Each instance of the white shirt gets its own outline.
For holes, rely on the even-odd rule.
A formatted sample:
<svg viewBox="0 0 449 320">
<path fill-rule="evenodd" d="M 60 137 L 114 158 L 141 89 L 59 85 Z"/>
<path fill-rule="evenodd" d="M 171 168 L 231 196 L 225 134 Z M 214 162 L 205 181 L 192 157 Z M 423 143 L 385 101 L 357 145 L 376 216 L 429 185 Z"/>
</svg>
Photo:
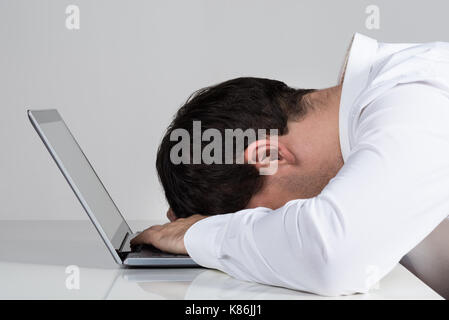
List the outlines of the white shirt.
<svg viewBox="0 0 449 320">
<path fill-rule="evenodd" d="M 344 165 L 317 197 L 293 200 L 276 210 L 261 207 L 202 219 L 189 228 L 184 237 L 185 246 L 190 256 L 200 265 L 221 270 L 238 279 L 285 287 L 325 295 L 337 295 L 368 291 L 374 284 L 395 267 L 401 258 L 429 234 L 449 213 L 449 43 L 438 42 L 419 44 L 386 44 L 356 33 L 353 38 L 344 72 L 339 118 L 339 132 Z"/>
</svg>

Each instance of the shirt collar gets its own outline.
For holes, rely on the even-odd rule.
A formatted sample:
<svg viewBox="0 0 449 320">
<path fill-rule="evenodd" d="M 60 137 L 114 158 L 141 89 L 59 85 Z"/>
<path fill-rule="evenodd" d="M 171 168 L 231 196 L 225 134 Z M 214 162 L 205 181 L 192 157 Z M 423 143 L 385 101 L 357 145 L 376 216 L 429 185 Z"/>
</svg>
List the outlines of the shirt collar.
<svg viewBox="0 0 449 320">
<path fill-rule="evenodd" d="M 343 83 L 340 103 L 339 116 L 339 134 L 341 150 L 344 162 L 347 158 L 350 150 L 350 144 L 349 129 L 350 121 L 358 109 L 353 109 L 353 103 L 357 97 L 367 85 L 369 73 L 377 51 L 378 43 L 376 40 L 356 32 L 352 38 L 350 46 L 346 56 L 344 64 L 339 77 Z"/>
</svg>

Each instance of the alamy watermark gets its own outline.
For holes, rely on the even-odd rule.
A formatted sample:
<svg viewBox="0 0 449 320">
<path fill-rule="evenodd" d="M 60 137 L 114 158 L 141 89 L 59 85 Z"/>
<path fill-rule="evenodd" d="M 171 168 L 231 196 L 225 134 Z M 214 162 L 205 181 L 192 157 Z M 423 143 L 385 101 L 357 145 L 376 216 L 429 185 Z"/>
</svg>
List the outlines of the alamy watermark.
<svg viewBox="0 0 449 320">
<path fill-rule="evenodd" d="M 365 13 L 369 15 L 366 17 L 365 23 L 365 27 L 369 30 L 371 30 L 376 29 L 376 30 L 380 29 L 380 10 L 379 6 L 375 5 L 370 5 L 366 7 L 365 12 Z"/>
<path fill-rule="evenodd" d="M 365 270 L 366 277 L 365 281 L 365 285 L 367 289 L 376 290 L 380 289 L 379 279 L 381 278 L 380 269 L 377 265 L 368 265 Z"/>
<path fill-rule="evenodd" d="M 271 175 L 277 172 L 278 164 L 278 129 L 249 129 L 243 130 L 239 128 L 235 129 L 224 129 L 224 138 L 222 131 L 214 128 L 210 128 L 202 131 L 201 125 L 201 121 L 193 121 L 192 128 L 192 135 L 188 130 L 181 128 L 177 128 L 172 131 L 170 135 L 170 141 L 178 141 L 170 150 L 170 161 L 174 164 L 246 164 L 260 164 L 258 172 L 262 175 Z M 247 151 L 247 156 L 245 160 L 245 141 L 247 146 L 256 146 Z M 203 143 L 207 143 L 204 147 L 203 148 Z"/>
<path fill-rule="evenodd" d="M 69 30 L 79 30 L 80 28 L 80 11 L 79 6 L 71 4 L 73 5 L 68 5 L 65 10 L 66 17 L 65 22 L 65 27 Z"/>
<path fill-rule="evenodd" d="M 79 290 L 80 288 L 80 268 L 76 265 L 70 265 L 66 267 L 65 272 L 65 273 L 69 275 L 67 276 L 65 281 L 65 285 L 68 290 Z"/>
</svg>

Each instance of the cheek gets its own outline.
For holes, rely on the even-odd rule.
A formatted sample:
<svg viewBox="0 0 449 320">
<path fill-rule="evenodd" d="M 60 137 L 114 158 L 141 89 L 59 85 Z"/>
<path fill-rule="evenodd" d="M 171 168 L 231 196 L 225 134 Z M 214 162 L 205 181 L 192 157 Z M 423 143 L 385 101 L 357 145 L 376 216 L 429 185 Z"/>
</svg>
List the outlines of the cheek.
<svg viewBox="0 0 449 320">
<path fill-rule="evenodd" d="M 343 165 L 343 161 L 340 148 L 339 141 L 329 141 L 321 144 L 312 150 L 309 154 L 309 160 L 311 164 L 311 169 L 316 172 L 320 175 L 330 175 L 335 176 L 335 175 L 341 167 Z M 321 174 L 318 173 L 321 171 Z"/>
<path fill-rule="evenodd" d="M 303 171 L 304 177 L 303 181 L 307 182 L 306 184 L 306 190 L 304 190 L 308 197 L 313 197 L 319 194 L 329 182 L 338 172 L 343 164 L 341 157 L 337 154 L 329 155 L 329 153 L 326 157 L 322 157 L 316 160 L 307 171 Z"/>
</svg>

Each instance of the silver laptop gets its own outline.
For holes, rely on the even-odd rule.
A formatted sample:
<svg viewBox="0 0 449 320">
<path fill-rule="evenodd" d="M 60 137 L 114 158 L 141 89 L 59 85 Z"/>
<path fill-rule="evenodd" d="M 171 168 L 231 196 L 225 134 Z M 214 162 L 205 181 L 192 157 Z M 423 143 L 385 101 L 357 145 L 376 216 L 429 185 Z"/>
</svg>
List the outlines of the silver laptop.
<svg viewBox="0 0 449 320">
<path fill-rule="evenodd" d="M 141 245 L 131 248 L 130 241 L 137 233 L 133 233 L 94 170 L 57 110 L 27 110 L 28 116 L 33 126 L 77 197 L 90 219 L 93 223 L 110 252 L 117 263 L 129 266 L 180 267 L 200 267 L 187 255 L 181 255 L 162 252 L 153 246 Z"/>
</svg>

